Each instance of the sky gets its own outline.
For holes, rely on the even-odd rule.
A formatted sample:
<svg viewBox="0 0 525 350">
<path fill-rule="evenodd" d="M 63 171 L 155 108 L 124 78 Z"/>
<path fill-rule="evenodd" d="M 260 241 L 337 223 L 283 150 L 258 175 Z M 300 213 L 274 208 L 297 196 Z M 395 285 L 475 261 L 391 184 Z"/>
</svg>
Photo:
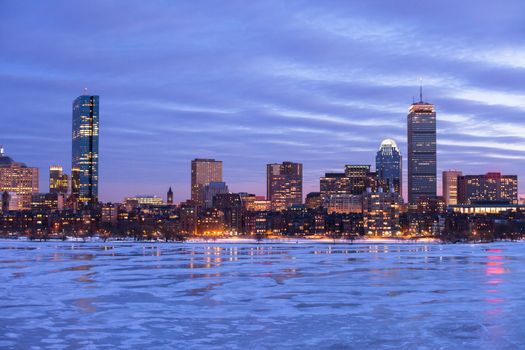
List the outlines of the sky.
<svg viewBox="0 0 525 350">
<path fill-rule="evenodd" d="M 303 162 L 305 194 L 319 189 L 319 179 L 325 172 L 342 171 L 345 164 L 374 164 L 377 150 L 383 138 L 394 138 L 406 156 L 406 114 L 414 97 L 418 98 L 420 77 L 423 81 L 424 100 L 436 104 L 438 125 L 438 172 L 454 168 L 471 175 L 494 171 L 525 177 L 525 1 L 372 1 L 274 1 L 270 0 L 238 1 L 29 1 L 0 0 L 0 143 L 11 158 L 40 168 L 40 191 L 47 190 L 49 165 L 61 165 L 70 172 L 72 102 L 87 87 L 90 94 L 100 95 L 100 198 L 104 201 L 120 201 L 128 195 L 151 194 L 164 197 L 170 185 L 178 202 L 190 196 L 190 163 L 192 158 L 215 158 L 223 161 L 224 179 L 232 192 L 245 191 L 265 196 L 265 164 L 286 161 Z M 525 193 L 525 181 L 520 182 L 520 193 Z"/>
</svg>

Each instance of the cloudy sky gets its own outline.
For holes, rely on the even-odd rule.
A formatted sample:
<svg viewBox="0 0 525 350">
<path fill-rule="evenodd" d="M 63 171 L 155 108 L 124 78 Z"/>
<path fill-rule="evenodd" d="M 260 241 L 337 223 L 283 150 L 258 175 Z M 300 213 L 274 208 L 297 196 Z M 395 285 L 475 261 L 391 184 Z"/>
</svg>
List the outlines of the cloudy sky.
<svg viewBox="0 0 525 350">
<path fill-rule="evenodd" d="M 319 177 L 326 171 L 339 171 L 347 163 L 372 163 L 382 138 L 394 138 L 406 156 L 406 109 L 418 93 L 419 77 L 424 81 L 424 99 L 436 104 L 438 115 L 438 171 L 455 168 L 470 174 L 497 171 L 525 176 L 525 1 L 512 1 L 243 1 L 0 1 L 0 142 L 14 159 L 41 168 L 41 191 L 47 188 L 47 166 L 61 163 L 69 172 L 71 152 L 71 103 L 84 87 L 101 96 L 100 183 L 101 200 L 122 200 L 124 196 L 142 193 L 162 195 L 171 184 L 179 201 L 189 197 L 190 159 L 209 156 L 224 161 L 224 177 L 231 190 L 265 194 L 265 164 L 290 160 L 304 163 L 304 192 L 319 190 Z M 519 190 L 525 194 L 525 181 Z"/>
</svg>

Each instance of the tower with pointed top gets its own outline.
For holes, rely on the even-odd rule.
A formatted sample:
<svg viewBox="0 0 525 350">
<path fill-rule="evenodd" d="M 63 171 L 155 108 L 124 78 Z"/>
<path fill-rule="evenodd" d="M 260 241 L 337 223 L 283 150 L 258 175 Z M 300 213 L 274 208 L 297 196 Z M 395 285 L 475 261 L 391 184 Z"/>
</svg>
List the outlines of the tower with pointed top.
<svg viewBox="0 0 525 350">
<path fill-rule="evenodd" d="M 171 187 L 169 187 L 169 189 L 167 193 L 167 204 L 169 205 L 173 205 L 173 192 Z"/>
<path fill-rule="evenodd" d="M 436 197 L 436 192 L 437 155 L 436 148 L 436 113 L 434 105 L 423 100 L 422 85 L 420 82 L 420 101 L 411 104 L 407 118 L 408 168 L 408 202 L 415 205 L 420 197 Z"/>
</svg>

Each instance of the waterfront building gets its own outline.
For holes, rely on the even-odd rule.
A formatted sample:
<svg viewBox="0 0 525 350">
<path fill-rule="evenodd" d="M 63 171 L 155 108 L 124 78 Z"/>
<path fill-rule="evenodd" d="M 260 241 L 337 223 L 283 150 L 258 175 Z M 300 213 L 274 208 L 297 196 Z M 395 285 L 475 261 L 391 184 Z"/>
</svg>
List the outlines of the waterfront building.
<svg viewBox="0 0 525 350">
<path fill-rule="evenodd" d="M 447 171 L 443 171 L 442 176 L 442 192 L 445 203 L 446 206 L 453 205 L 458 205 L 458 177 L 463 175 L 461 171 L 453 170 L 449 170 Z"/>
<path fill-rule="evenodd" d="M 202 187 L 211 182 L 223 182 L 222 173 L 222 161 L 218 161 L 214 159 L 194 159 L 191 163 L 191 200 L 195 202 L 200 206 L 204 206 L 204 202 L 202 201 L 201 192 Z"/>
<path fill-rule="evenodd" d="M 39 172 L 38 168 L 26 166 L 24 163 L 16 162 L 11 158 L 5 155 L 3 147 L 0 146 L 0 192 L 7 192 L 16 194 L 17 204 L 16 210 L 31 210 L 31 197 L 33 193 L 37 193 L 39 188 Z"/>
<path fill-rule="evenodd" d="M 384 139 L 381 144 L 379 150 L 376 155 L 376 170 L 378 179 L 384 183 L 387 190 L 394 189 L 392 190 L 402 196 L 402 157 L 399 149 L 395 141 L 391 139 Z"/>
<path fill-rule="evenodd" d="M 101 222 L 105 223 L 109 223 L 114 225 L 117 224 L 118 220 L 119 209 L 119 205 L 114 203 L 107 203 L 103 205 L 102 204 L 101 213 Z"/>
<path fill-rule="evenodd" d="M 492 172 L 484 175 L 466 175 L 458 176 L 458 204 L 474 204 L 484 202 L 505 202 L 509 204 L 518 204 L 518 179 L 517 175 L 503 175 L 498 172 Z"/>
<path fill-rule="evenodd" d="M 302 163 L 284 162 L 281 164 L 267 164 L 267 198 L 271 204 L 271 209 L 277 211 L 282 211 L 293 205 L 302 204 Z"/>
<path fill-rule="evenodd" d="M 216 195 L 220 194 L 229 193 L 228 186 L 223 182 L 209 182 L 201 187 L 200 191 L 201 191 L 199 198 L 199 203 L 205 208 L 213 208 L 213 199 Z"/>
<path fill-rule="evenodd" d="M 167 193 L 167 204 L 169 205 L 173 205 L 174 201 L 173 203 L 173 192 L 171 187 L 169 187 L 169 189 Z"/>
<path fill-rule="evenodd" d="M 198 234 L 206 236 L 219 236 L 224 234 L 224 213 L 217 209 L 213 208 L 209 208 L 204 210 L 198 218 L 197 223 L 197 230 Z"/>
<path fill-rule="evenodd" d="M 241 195 L 237 193 L 218 193 L 213 198 L 213 207 L 222 211 L 223 213 L 224 222 L 225 230 L 230 233 L 234 234 L 238 234 L 242 233 L 242 226 L 243 204 Z"/>
<path fill-rule="evenodd" d="M 382 237 L 395 236 L 400 234 L 400 213 L 399 209 L 401 202 L 401 198 L 399 194 L 394 192 L 384 192 L 381 188 L 377 192 L 367 191 L 363 196 L 363 215 L 365 234 L 373 236 L 380 236 Z"/>
<path fill-rule="evenodd" d="M 72 168 L 71 193 L 78 202 L 84 204 L 94 204 L 98 202 L 98 176 L 99 154 L 99 96 L 89 95 L 78 96 L 74 101 L 73 106 L 72 141 Z"/>
<path fill-rule="evenodd" d="M 408 169 L 408 199 L 409 203 L 413 204 L 417 203 L 417 199 L 421 196 L 431 197 L 436 195 L 436 174 L 437 170 L 436 135 L 436 113 L 434 105 L 423 101 L 422 92 L 422 88 L 420 91 L 420 101 L 412 104 L 409 109 L 409 113 L 407 117 Z"/>
</svg>

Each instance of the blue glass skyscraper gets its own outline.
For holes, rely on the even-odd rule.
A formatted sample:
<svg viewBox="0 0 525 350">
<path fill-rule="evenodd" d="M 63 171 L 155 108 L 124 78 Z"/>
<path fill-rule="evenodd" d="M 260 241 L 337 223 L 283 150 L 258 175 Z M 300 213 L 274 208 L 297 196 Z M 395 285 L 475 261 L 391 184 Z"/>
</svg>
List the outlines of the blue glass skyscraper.
<svg viewBox="0 0 525 350">
<path fill-rule="evenodd" d="M 99 152 L 99 96 L 87 95 L 83 95 L 76 98 L 73 103 L 72 142 L 72 182 L 71 186 L 72 194 L 79 203 L 86 204 L 98 203 L 98 174 Z"/>
<path fill-rule="evenodd" d="M 395 141 L 391 139 L 384 139 L 382 142 L 376 156 L 376 170 L 378 178 L 392 190 L 402 196 L 402 157 L 399 149 Z"/>
</svg>

